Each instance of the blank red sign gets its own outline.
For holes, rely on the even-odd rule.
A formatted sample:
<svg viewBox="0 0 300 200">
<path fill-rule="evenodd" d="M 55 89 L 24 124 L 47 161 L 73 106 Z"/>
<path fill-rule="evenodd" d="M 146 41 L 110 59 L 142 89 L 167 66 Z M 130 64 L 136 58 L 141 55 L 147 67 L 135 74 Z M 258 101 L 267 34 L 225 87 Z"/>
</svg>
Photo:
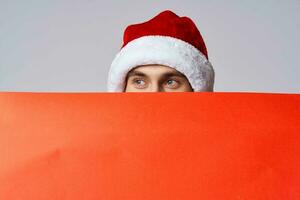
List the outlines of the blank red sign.
<svg viewBox="0 0 300 200">
<path fill-rule="evenodd" d="M 0 97 L 0 199 L 7 200 L 146 200 L 223 200 L 227 199 L 244 200 L 295 200 L 300 199 L 300 94 L 236 93 L 94 93 L 49 93 L 1 92 Z"/>
</svg>

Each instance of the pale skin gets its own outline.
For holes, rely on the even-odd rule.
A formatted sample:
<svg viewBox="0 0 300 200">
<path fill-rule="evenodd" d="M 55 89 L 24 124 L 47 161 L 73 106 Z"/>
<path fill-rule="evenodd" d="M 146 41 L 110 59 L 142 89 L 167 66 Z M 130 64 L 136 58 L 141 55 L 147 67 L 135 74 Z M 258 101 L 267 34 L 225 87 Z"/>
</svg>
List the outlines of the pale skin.
<svg viewBox="0 0 300 200">
<path fill-rule="evenodd" d="M 126 84 L 124 92 L 194 92 L 186 76 L 175 69 L 164 65 L 159 65 L 155 64 L 153 65 L 144 65 L 138 66 L 129 71 L 126 78 Z"/>
</svg>

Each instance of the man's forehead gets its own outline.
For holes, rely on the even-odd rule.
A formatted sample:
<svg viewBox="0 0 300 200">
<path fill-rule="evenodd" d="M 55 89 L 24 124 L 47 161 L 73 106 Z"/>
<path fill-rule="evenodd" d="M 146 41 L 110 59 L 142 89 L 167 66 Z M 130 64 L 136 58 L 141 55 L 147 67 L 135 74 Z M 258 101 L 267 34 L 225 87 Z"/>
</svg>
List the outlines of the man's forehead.
<svg viewBox="0 0 300 200">
<path fill-rule="evenodd" d="M 144 76 L 148 74 L 152 74 L 153 73 L 168 76 L 185 76 L 182 73 L 173 68 L 165 66 L 156 66 L 150 65 L 152 66 L 140 66 L 132 69 L 128 74 L 128 76 L 132 76 L 137 75 Z"/>
</svg>

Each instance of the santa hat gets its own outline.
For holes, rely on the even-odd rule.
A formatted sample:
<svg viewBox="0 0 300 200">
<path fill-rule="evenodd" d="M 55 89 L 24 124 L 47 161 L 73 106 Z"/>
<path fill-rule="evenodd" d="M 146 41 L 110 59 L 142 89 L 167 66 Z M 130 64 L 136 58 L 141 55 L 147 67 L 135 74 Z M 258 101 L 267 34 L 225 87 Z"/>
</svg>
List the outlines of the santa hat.
<svg viewBox="0 0 300 200">
<path fill-rule="evenodd" d="M 171 67 L 184 74 L 189 81 L 194 91 L 194 92 L 209 91 L 213 91 L 214 81 L 214 71 L 212 66 L 208 59 L 208 55 L 206 47 L 202 37 L 194 22 L 189 17 L 180 17 L 171 11 L 167 10 L 160 13 L 148 21 L 142 23 L 130 25 L 124 30 L 123 43 L 121 49 L 115 57 L 111 65 L 109 72 L 107 84 L 108 92 L 123 92 L 126 84 L 125 84 L 127 73 L 133 68 L 141 65 L 156 64 L 164 65 Z"/>
</svg>

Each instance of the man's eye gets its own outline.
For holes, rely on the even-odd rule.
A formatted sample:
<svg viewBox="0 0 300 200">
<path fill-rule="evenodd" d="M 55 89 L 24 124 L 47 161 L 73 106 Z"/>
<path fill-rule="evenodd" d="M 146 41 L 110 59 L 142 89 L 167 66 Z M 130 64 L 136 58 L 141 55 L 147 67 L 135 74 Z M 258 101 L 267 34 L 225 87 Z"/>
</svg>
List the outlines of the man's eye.
<svg viewBox="0 0 300 200">
<path fill-rule="evenodd" d="M 136 79 L 138 80 L 134 80 L 134 83 L 141 85 L 145 84 L 145 81 L 140 79 Z"/>
<path fill-rule="evenodd" d="M 139 88 L 143 88 L 146 87 L 146 83 L 145 80 L 139 79 L 133 79 L 132 81 L 135 86 L 135 87 Z"/>
<path fill-rule="evenodd" d="M 179 82 L 173 79 L 169 79 L 168 81 L 167 79 L 167 86 L 169 86 L 173 88 L 178 86 L 179 84 Z"/>
</svg>

